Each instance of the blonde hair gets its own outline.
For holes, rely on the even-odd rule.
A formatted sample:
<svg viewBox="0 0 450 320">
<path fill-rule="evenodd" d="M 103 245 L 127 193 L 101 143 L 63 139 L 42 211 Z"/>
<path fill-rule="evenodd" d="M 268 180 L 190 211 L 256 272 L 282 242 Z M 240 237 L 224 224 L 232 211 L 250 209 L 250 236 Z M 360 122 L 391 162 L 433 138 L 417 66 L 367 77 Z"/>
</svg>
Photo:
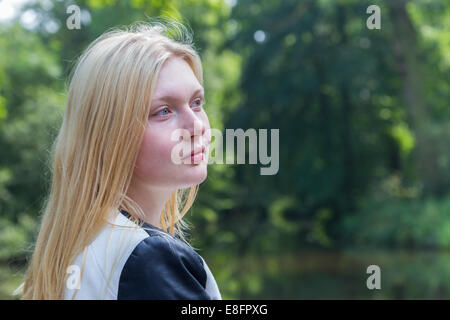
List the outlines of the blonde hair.
<svg viewBox="0 0 450 320">
<path fill-rule="evenodd" d="M 164 62 L 171 56 L 181 57 L 188 62 L 200 84 L 203 84 L 201 61 L 193 45 L 191 32 L 181 22 L 165 20 L 155 20 L 151 22 L 138 22 L 124 29 L 116 28 L 109 30 L 91 43 L 78 59 L 75 67 L 70 76 L 66 109 L 61 127 L 52 147 L 52 178 L 50 191 L 45 201 L 41 226 L 24 282 L 19 289 L 23 289 L 22 299 L 62 299 L 64 294 L 66 270 L 76 256 L 93 241 L 101 229 L 107 224 L 112 212 L 124 209 L 134 218 L 143 220 L 144 214 L 138 204 L 125 194 L 130 182 L 148 117 L 150 103 L 159 73 Z M 198 190 L 198 185 L 185 189 L 177 189 L 170 197 L 161 213 L 160 228 L 178 237 L 187 243 L 184 232 L 189 226 L 181 219 L 192 205 Z"/>
</svg>

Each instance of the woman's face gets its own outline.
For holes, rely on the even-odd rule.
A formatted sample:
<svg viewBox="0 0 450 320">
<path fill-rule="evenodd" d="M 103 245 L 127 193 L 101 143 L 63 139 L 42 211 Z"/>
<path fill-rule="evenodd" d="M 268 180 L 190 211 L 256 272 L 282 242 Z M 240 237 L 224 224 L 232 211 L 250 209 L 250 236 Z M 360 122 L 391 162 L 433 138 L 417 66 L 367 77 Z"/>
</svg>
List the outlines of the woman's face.
<svg viewBox="0 0 450 320">
<path fill-rule="evenodd" d="M 180 57 L 171 57 L 162 65 L 153 95 L 150 108 L 150 112 L 135 168 L 135 176 L 144 183 L 152 186 L 172 189 L 189 187 L 203 182 L 207 175 L 207 157 L 209 153 L 209 145 L 211 138 L 209 121 L 206 113 L 203 108 L 204 94 L 203 88 L 198 81 L 188 63 Z M 191 151 L 196 151 L 204 147 L 203 158 L 201 153 L 191 158 Z M 181 149 L 185 151 L 174 152 Z M 178 133 L 184 133 L 184 137 Z M 180 161 L 184 156 L 188 157 Z"/>
</svg>

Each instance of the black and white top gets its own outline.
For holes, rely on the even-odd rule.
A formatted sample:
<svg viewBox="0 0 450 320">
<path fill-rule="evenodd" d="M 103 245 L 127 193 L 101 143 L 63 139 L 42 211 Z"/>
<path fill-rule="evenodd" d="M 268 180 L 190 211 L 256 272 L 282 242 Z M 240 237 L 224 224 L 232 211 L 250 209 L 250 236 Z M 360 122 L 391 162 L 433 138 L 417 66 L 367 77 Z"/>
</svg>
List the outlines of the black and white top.
<svg viewBox="0 0 450 320">
<path fill-rule="evenodd" d="M 78 255 L 68 272 L 72 278 L 79 275 L 82 279 L 74 286 L 68 279 L 65 290 L 64 299 L 174 299 L 180 300 L 185 299 L 220 300 L 221 296 L 214 277 L 204 259 L 191 247 L 176 237 L 154 226 L 144 222 L 141 227 L 134 223 L 126 211 L 117 211 L 117 215 L 110 219 L 109 223 L 86 249 Z"/>
</svg>

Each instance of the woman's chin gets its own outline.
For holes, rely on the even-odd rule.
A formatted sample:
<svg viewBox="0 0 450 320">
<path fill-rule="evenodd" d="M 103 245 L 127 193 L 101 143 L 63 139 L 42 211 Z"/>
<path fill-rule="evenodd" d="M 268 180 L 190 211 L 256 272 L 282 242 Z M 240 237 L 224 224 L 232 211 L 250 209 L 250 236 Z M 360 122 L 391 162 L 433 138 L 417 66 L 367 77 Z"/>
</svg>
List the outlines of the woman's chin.
<svg viewBox="0 0 450 320">
<path fill-rule="evenodd" d="M 186 172 L 185 178 L 187 179 L 184 179 L 185 188 L 194 186 L 200 184 L 206 180 L 207 176 L 207 166 L 204 164 L 198 164 L 196 165 L 190 165 L 188 166 L 192 166 L 186 170 L 191 172 Z"/>
</svg>

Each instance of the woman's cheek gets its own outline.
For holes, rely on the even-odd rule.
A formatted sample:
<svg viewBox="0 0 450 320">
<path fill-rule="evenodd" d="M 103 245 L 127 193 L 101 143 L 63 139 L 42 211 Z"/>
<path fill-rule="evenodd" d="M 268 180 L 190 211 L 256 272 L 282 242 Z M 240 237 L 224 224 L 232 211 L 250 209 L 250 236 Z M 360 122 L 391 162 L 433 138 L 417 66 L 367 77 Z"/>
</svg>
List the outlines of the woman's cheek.
<svg viewBox="0 0 450 320">
<path fill-rule="evenodd" d="M 159 143 L 161 138 L 153 134 L 152 131 L 147 128 L 142 142 L 140 148 L 137 160 L 137 166 L 141 174 L 148 175 L 154 171 L 160 169 L 163 162 L 161 158 L 162 153 L 160 149 L 164 146 Z"/>
</svg>

